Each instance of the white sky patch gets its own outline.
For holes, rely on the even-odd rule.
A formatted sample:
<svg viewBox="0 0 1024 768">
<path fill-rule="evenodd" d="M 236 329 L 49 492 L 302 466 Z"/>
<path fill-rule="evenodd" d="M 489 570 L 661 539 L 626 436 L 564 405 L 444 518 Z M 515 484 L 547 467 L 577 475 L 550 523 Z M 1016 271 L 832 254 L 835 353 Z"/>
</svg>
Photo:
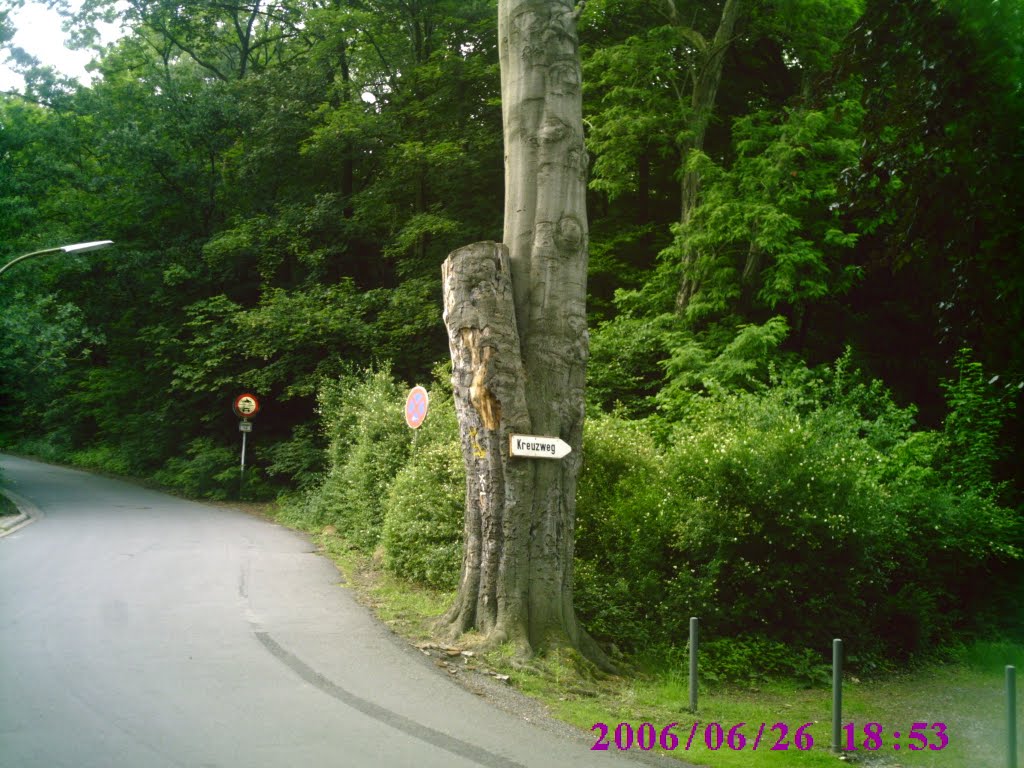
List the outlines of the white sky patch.
<svg viewBox="0 0 1024 768">
<path fill-rule="evenodd" d="M 58 13 L 42 4 L 27 2 L 25 6 L 11 13 L 11 20 L 17 31 L 10 43 L 25 50 L 46 65 L 52 66 L 65 75 L 78 79 L 81 83 L 89 83 L 93 77 L 84 68 L 94 57 L 94 52 L 86 50 L 73 50 L 67 47 L 68 34 L 63 31 L 61 18 Z M 0 91 L 23 90 L 24 80 L 6 64 L 0 62 Z M 122 34 L 118 24 L 101 24 L 100 28 L 102 43 L 112 42 Z M 0 52 L 0 59 L 6 59 L 6 55 Z"/>
</svg>

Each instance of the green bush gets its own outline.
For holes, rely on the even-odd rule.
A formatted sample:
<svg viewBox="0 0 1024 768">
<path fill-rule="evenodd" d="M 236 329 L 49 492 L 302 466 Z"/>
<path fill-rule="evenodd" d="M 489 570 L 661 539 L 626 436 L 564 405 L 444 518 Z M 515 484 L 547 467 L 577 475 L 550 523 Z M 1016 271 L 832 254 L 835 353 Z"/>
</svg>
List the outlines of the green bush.
<svg viewBox="0 0 1024 768">
<path fill-rule="evenodd" d="M 69 429 L 54 429 L 44 435 L 24 438 L 12 438 L 9 443 L 5 441 L 4 448 L 34 457 L 52 463 L 60 463 L 68 460 L 72 452 L 73 439 Z"/>
<path fill-rule="evenodd" d="M 771 378 L 771 385 L 754 393 L 717 388 L 703 396 L 687 395 L 686 418 L 667 431 L 663 419 L 631 421 L 613 415 L 590 419 L 585 437 L 585 464 L 578 491 L 576 593 L 578 611 L 594 635 L 632 650 L 685 645 L 688 618 L 696 614 L 712 637 L 755 637 L 795 649 L 827 649 L 833 637 L 844 637 L 865 664 L 883 654 L 911 655 L 952 640 L 958 631 L 985 627 L 999 580 L 1020 560 L 1022 527 L 1016 515 L 983 493 L 945 483 L 940 457 L 946 439 L 941 432 L 913 431 L 914 411 L 897 406 L 879 382 L 862 382 L 843 357 L 835 366 L 815 372 L 800 368 Z M 818 672 L 817 650 L 791 654 L 787 673 L 812 680 Z M 729 663 L 722 661 L 722 676 L 730 678 Z"/>
<path fill-rule="evenodd" d="M 1007 451 L 1007 447 L 999 442 L 1001 433 L 1015 403 L 1008 391 L 997 388 L 998 376 L 988 378 L 980 362 L 972 359 L 972 351 L 966 348 L 960 350 L 955 361 L 957 376 L 956 380 L 942 382 L 948 410 L 944 423 L 945 448 L 944 463 L 950 480 L 959 487 L 991 495 L 995 493 L 994 467 Z"/>
<path fill-rule="evenodd" d="M 885 500 L 876 483 L 880 457 L 857 433 L 859 425 L 847 410 L 827 409 L 803 416 L 788 404 L 779 390 L 760 395 L 742 393 L 704 400 L 692 416 L 696 427 L 683 431 L 669 454 L 670 472 L 679 493 L 676 546 L 697 578 L 714 581 L 714 590 L 699 612 L 719 634 L 763 633 L 793 645 L 815 647 L 835 636 L 861 635 L 871 605 L 883 594 L 905 535 L 899 521 L 887 518 Z"/>
<path fill-rule="evenodd" d="M 960 662 L 977 671 L 990 674 L 998 674 L 1002 673 L 1006 665 L 1012 665 L 1019 669 L 1024 668 L 1024 644 L 1003 640 L 994 640 L 990 641 L 981 641 L 968 645 L 959 648 L 956 657 Z"/>
<path fill-rule="evenodd" d="M 384 521 L 381 542 L 383 547 L 385 568 L 399 576 L 441 589 L 454 589 L 459 579 L 461 562 L 466 481 L 464 461 L 460 447 L 459 432 L 450 387 L 434 386 L 431 391 L 429 416 L 414 436 L 407 461 L 394 478 L 384 503 Z"/>
<path fill-rule="evenodd" d="M 325 454 L 315 429 L 312 425 L 303 423 L 293 427 L 291 440 L 277 442 L 265 448 L 263 452 L 269 461 L 266 471 L 269 476 L 289 479 L 294 487 L 301 491 L 310 491 L 322 483 Z"/>
<path fill-rule="evenodd" d="M 0 515 L 12 515 L 18 513 L 18 508 L 2 493 L 0 493 Z M 1 467 L 0 470 L 0 489 L 6 487 L 8 483 Z"/>
<path fill-rule="evenodd" d="M 697 614 L 716 635 L 763 634 L 779 642 L 813 647 L 843 631 L 855 632 L 864 619 L 867 606 L 884 594 L 888 574 L 895 566 L 877 532 L 884 509 L 873 481 L 879 455 L 859 436 L 860 422 L 844 410 L 803 417 L 787 399 L 791 393 L 780 390 L 767 396 L 742 393 L 699 398 L 691 403 L 691 420 L 677 428 L 672 446 L 659 449 L 651 436 L 659 431 L 652 423 L 607 416 L 589 421 L 585 438 L 585 464 L 579 486 L 577 508 L 577 605 L 592 634 L 632 649 L 685 642 L 689 617 Z"/>
<path fill-rule="evenodd" d="M 116 446 L 104 443 L 73 451 L 70 457 L 73 464 L 90 469 L 94 469 L 114 474 L 125 475 L 130 474 L 132 469 L 132 463 L 127 455 Z"/>
<path fill-rule="evenodd" d="M 743 634 L 733 637 L 699 639 L 699 671 L 700 677 L 713 683 L 756 683 L 767 679 L 785 677 L 797 679 L 808 685 L 826 685 L 830 677 L 830 666 L 823 650 L 799 649 L 764 636 Z M 685 668 L 686 661 L 681 658 L 684 653 L 676 653 L 676 667 Z"/>
<path fill-rule="evenodd" d="M 590 357 L 588 361 L 586 397 L 589 405 L 596 408 L 609 409 L 616 407 L 628 408 L 630 417 L 646 415 L 652 411 L 662 375 L 662 368 L 658 363 L 667 355 L 666 336 L 674 324 L 674 316 L 666 315 L 655 318 L 635 318 L 623 313 L 612 320 L 604 322 L 590 332 Z"/>
<path fill-rule="evenodd" d="M 678 572 L 678 558 L 672 557 L 674 496 L 663 460 L 651 437 L 648 421 L 629 420 L 616 415 L 589 419 L 584 433 L 584 465 L 578 482 L 575 553 L 575 598 L 577 611 L 589 631 L 598 639 L 611 640 L 631 651 L 676 635 L 680 625 L 685 625 L 689 615 L 676 615 L 667 610 L 667 594 L 672 584 L 686 576 Z"/>
<path fill-rule="evenodd" d="M 154 479 L 160 484 L 177 491 L 188 497 L 221 500 L 238 497 L 240 493 L 245 498 L 268 498 L 273 494 L 257 469 L 247 467 L 242 488 L 237 449 L 216 443 L 212 438 L 204 437 L 190 441 L 186 451 L 187 458 L 175 457 L 168 460 L 162 468 L 154 474 Z"/>
<path fill-rule="evenodd" d="M 353 545 L 366 552 L 372 552 L 379 542 L 384 516 L 384 503 L 389 487 L 408 457 L 411 434 L 403 418 L 404 395 L 387 368 L 374 371 L 369 370 L 358 376 L 347 376 L 326 385 L 321 391 L 320 402 L 323 424 L 329 441 L 327 474 L 319 494 L 315 524 L 333 524 Z"/>
</svg>

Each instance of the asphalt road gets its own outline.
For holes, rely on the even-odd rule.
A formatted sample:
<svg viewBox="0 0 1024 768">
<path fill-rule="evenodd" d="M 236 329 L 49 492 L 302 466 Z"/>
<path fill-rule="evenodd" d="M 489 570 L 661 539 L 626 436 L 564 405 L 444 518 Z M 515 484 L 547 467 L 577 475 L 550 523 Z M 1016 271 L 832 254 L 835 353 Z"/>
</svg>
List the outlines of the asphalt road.
<svg viewBox="0 0 1024 768">
<path fill-rule="evenodd" d="M 501 711 L 451 682 L 417 651 L 394 639 L 340 585 L 339 573 L 300 534 L 241 512 L 189 502 L 123 482 L 8 456 L 0 457 L 9 488 L 37 507 L 37 520 L 0 539 L 0 768 L 268 768 L 338 766 L 488 767 L 543 766 L 635 766 L 639 763 L 618 752 L 590 752 L 588 743 L 560 737 Z"/>
</svg>

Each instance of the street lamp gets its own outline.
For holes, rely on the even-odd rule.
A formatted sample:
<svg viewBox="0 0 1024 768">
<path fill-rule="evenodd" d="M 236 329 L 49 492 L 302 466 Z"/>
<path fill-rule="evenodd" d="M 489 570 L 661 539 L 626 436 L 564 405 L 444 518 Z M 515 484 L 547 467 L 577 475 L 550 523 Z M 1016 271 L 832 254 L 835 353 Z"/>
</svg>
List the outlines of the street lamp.
<svg viewBox="0 0 1024 768">
<path fill-rule="evenodd" d="M 16 263 L 28 258 L 47 254 L 60 252 L 67 253 L 81 253 L 96 250 L 107 247 L 114 243 L 110 240 L 89 242 L 73 244 L 41 250 L 29 253 L 16 258 L 0 268 L 0 274 L 1 274 Z"/>
</svg>

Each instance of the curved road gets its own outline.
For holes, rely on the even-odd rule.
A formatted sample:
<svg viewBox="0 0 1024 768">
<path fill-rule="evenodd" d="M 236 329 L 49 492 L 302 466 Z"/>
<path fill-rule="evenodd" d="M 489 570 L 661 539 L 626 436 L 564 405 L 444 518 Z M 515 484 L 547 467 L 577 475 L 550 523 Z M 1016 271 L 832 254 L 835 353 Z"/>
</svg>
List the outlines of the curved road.
<svg viewBox="0 0 1024 768">
<path fill-rule="evenodd" d="M 338 573 L 301 535 L 244 513 L 193 503 L 119 481 L 8 456 L 0 456 L 8 487 L 43 513 L 34 522 L 0 539 L 0 764 L 6 768 L 284 768 L 292 766 L 384 766 L 514 768 L 518 766 L 637 766 L 636 761 L 616 752 L 592 752 L 588 742 L 564 739 L 504 713 L 447 680 L 418 651 L 400 644 L 340 587 Z"/>
</svg>

